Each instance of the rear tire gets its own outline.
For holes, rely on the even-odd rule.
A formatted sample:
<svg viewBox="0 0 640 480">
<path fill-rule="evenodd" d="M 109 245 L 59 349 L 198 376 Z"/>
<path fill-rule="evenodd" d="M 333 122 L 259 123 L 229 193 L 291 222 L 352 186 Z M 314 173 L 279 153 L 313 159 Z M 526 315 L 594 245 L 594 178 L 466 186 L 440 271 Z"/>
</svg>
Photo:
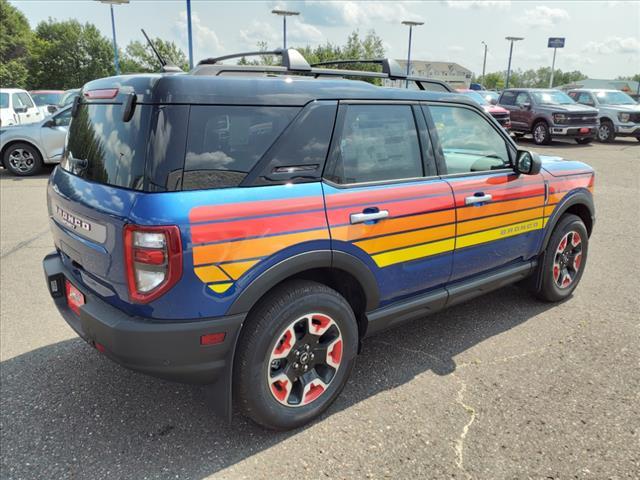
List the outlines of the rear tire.
<svg viewBox="0 0 640 480">
<path fill-rule="evenodd" d="M 278 430 L 286 430 L 301 426 L 317 417 L 328 408 L 341 392 L 354 365 L 358 343 L 358 329 L 354 313 L 345 299 L 337 292 L 322 284 L 304 280 L 292 280 L 281 285 L 265 296 L 249 315 L 238 344 L 234 369 L 234 394 L 240 411 L 257 423 L 265 427 Z"/>
<path fill-rule="evenodd" d="M 37 149 L 30 144 L 22 142 L 11 144 L 5 151 L 3 157 L 3 165 L 13 174 L 17 176 L 29 176 L 34 175 L 40 172 L 43 165 L 42 158 Z"/>
<path fill-rule="evenodd" d="M 541 300 L 552 302 L 562 301 L 571 295 L 580 281 L 586 264 L 588 251 L 588 234 L 584 223 L 578 216 L 571 214 L 565 214 L 560 219 L 555 227 L 545 251 L 542 262 L 538 266 L 541 277 L 540 287 L 536 294 Z"/>
<path fill-rule="evenodd" d="M 532 132 L 533 139 L 535 144 L 540 145 L 547 145 L 551 143 L 551 135 L 548 127 L 545 121 L 538 121 L 534 126 Z"/>
<path fill-rule="evenodd" d="M 615 137 L 615 130 L 612 122 L 608 120 L 602 120 L 598 128 L 597 135 L 598 140 L 603 143 L 610 143 L 614 141 Z"/>
</svg>

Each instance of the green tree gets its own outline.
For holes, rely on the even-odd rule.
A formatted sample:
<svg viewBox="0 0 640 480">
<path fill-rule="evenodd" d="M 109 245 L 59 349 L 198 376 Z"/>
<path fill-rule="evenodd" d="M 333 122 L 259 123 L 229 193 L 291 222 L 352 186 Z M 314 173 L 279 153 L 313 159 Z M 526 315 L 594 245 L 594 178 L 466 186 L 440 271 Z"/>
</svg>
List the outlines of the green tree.
<svg viewBox="0 0 640 480">
<path fill-rule="evenodd" d="M 487 73 L 482 81 L 483 85 L 488 89 L 500 89 L 504 88 L 505 82 L 505 75 L 501 72 L 493 72 L 491 73 Z"/>
<path fill-rule="evenodd" d="M 127 45 L 124 55 L 121 56 L 120 66 L 123 73 L 159 72 L 161 67 L 159 61 L 150 46 L 146 42 L 134 41 Z M 173 63 L 185 71 L 189 71 L 189 65 L 188 58 L 184 51 L 173 42 L 157 38 L 152 40 L 159 53 L 168 61 Z"/>
<path fill-rule="evenodd" d="M 33 35 L 26 17 L 16 8 L 9 4 L 7 0 L 0 0 L 0 87 L 10 87 L 27 88 L 28 76 L 27 61 L 33 40 Z"/>
<path fill-rule="evenodd" d="M 619 76 L 618 75 L 617 80 L 629 81 L 633 81 L 640 82 L 640 73 L 630 76 Z"/>
<path fill-rule="evenodd" d="M 85 82 L 114 74 L 111 42 L 91 23 L 81 24 L 77 20 L 57 21 L 50 19 L 46 22 L 40 22 L 35 31 L 36 37 L 28 63 L 29 69 L 29 87 L 34 88 L 49 88 L 64 89 L 81 87 Z"/>
</svg>

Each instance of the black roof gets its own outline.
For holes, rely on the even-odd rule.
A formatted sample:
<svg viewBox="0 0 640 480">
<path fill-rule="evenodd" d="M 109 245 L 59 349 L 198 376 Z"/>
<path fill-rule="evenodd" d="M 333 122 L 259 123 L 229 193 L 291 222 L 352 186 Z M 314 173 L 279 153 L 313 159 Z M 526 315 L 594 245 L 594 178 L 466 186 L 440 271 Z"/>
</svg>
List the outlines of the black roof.
<svg viewBox="0 0 640 480">
<path fill-rule="evenodd" d="M 459 94 L 400 88 L 380 87 L 360 80 L 330 79 L 296 76 L 216 76 L 185 74 L 144 74 L 110 77 L 91 81 L 82 88 L 86 91 L 119 87 L 121 93 L 136 93 L 138 103 L 265 105 L 302 106 L 313 100 L 359 100 L 452 101 L 475 105 L 468 97 Z"/>
</svg>

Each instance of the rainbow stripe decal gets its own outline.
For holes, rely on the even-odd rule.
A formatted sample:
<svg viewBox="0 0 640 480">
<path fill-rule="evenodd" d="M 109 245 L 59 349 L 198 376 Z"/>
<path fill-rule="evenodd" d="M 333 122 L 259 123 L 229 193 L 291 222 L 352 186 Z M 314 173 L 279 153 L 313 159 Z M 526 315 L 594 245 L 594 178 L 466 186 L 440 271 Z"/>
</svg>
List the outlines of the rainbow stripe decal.
<svg viewBox="0 0 640 480">
<path fill-rule="evenodd" d="M 285 248 L 311 240 L 330 239 L 326 221 L 323 198 L 319 195 L 314 197 L 307 197 L 249 202 L 233 204 L 195 207 L 189 212 L 195 274 L 214 292 L 221 294 L 227 291 L 234 282 L 261 260 Z"/>
<path fill-rule="evenodd" d="M 543 176 L 523 177 L 488 176 L 480 178 L 452 180 L 450 184 L 439 180 L 408 185 L 360 188 L 352 190 L 325 189 L 324 202 L 322 195 L 211 206 L 194 207 L 189 213 L 195 274 L 215 293 L 223 294 L 244 274 L 264 259 L 286 248 L 313 240 L 331 240 L 349 243 L 363 251 L 380 269 L 397 264 L 470 247 L 543 229 L 555 207 L 569 191 L 578 188 L 593 189 L 593 172 L 547 179 L 549 187 L 547 202 Z M 350 224 L 350 215 L 372 206 L 389 211 L 389 218 L 373 224 Z M 465 205 L 465 198 L 480 190 L 492 195 L 492 202 L 481 205 Z"/>
</svg>

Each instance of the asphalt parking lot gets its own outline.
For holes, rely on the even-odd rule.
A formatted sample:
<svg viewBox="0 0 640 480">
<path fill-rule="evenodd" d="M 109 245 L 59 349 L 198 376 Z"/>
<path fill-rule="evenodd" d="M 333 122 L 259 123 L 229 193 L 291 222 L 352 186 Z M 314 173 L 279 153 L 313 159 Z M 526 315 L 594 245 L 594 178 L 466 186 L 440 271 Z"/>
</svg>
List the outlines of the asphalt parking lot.
<svg viewBox="0 0 640 480">
<path fill-rule="evenodd" d="M 45 198 L 46 175 L 22 180 L 0 171 L 1 209 L 0 435 L 2 479 L 188 478 L 440 478 L 509 479 L 538 478 L 619 479 L 640 477 L 640 185 L 640 142 L 621 139 L 610 145 L 561 143 L 536 150 L 585 161 L 595 167 L 597 220 L 584 279 L 572 298 L 558 306 L 540 303 L 513 286 L 367 340 L 350 382 L 336 404 L 318 421 L 304 429 L 283 434 L 265 431 L 237 415 L 230 425 L 211 414 L 203 388 L 166 382 L 130 372 L 112 363 L 76 337 L 55 310 L 43 280 L 41 259 L 52 250 L 47 221 Z"/>
</svg>

